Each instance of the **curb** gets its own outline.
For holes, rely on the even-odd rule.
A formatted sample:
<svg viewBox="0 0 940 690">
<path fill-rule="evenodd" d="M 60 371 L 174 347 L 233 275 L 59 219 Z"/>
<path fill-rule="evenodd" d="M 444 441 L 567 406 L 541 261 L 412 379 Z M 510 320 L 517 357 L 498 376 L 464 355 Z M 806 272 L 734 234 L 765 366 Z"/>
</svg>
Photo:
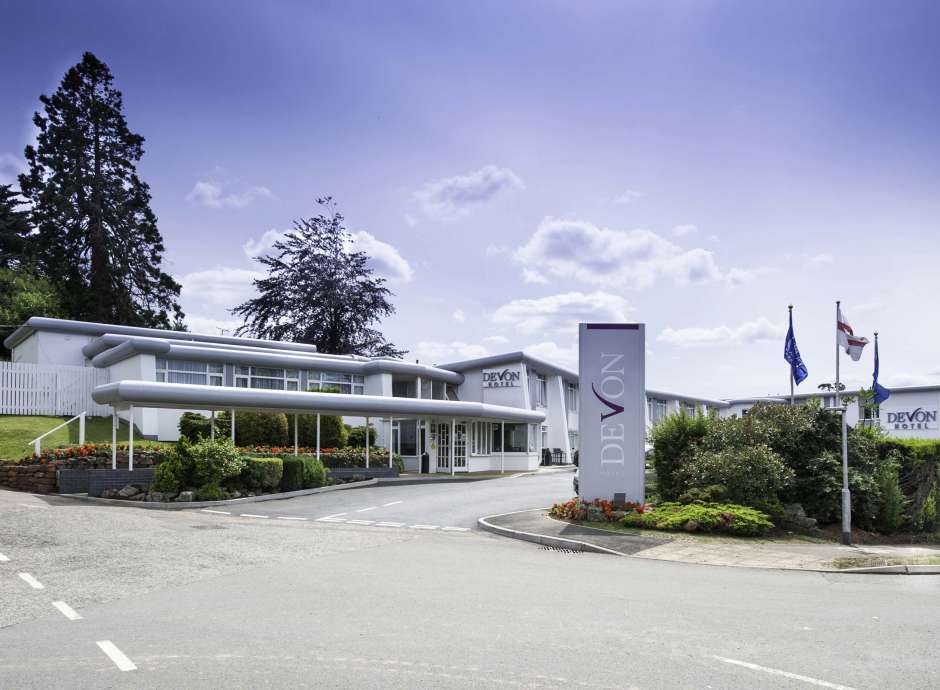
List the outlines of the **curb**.
<svg viewBox="0 0 940 690">
<path fill-rule="evenodd" d="M 478 519 L 478 526 L 482 529 L 499 535 L 552 547 L 607 554 L 640 560 L 720 567 L 727 567 L 766 570 L 771 569 L 792 572 L 839 574 L 926 575 L 940 575 L 940 566 L 922 565 L 901 565 L 846 569 L 797 568 L 778 566 L 762 566 L 708 563 L 651 558 L 640 555 L 642 551 L 635 554 L 627 554 L 593 544 L 588 542 L 521 531 L 492 524 L 488 520 L 504 516 L 545 510 L 545 508 L 536 508 L 520 511 L 491 515 Z"/>
<path fill-rule="evenodd" d="M 66 494 L 40 495 L 45 497 L 54 496 L 95 504 L 156 510 L 179 510 L 209 508 L 219 506 L 247 504 L 288 499 L 297 497 L 342 490 L 361 488 L 378 484 L 378 480 L 374 478 L 365 481 L 328 486 L 281 493 L 216 501 L 164 502 L 155 502 L 133 501 L 122 499 L 111 499 L 96 497 L 91 497 L 81 494 Z"/>
<path fill-rule="evenodd" d="M 627 554 L 595 545 L 588 542 L 521 531 L 492 524 L 487 520 L 503 516 L 545 510 L 542 508 L 524 510 L 487 516 L 478 519 L 478 526 L 482 529 L 497 534 L 542 545 L 579 551 L 592 552 L 625 557 Z"/>
</svg>

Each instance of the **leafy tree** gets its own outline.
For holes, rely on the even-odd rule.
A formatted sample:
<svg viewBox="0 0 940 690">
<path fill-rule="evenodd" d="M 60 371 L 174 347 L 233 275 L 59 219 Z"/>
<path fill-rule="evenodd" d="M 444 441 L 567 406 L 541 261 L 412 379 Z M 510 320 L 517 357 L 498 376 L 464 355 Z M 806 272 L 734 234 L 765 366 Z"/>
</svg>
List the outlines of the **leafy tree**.
<svg viewBox="0 0 940 690">
<path fill-rule="evenodd" d="M 231 312 L 246 322 L 236 331 L 238 335 L 247 334 L 255 337 L 313 344 L 323 353 L 400 357 L 405 353 L 388 342 L 372 325 L 396 311 L 389 300 L 392 295 L 383 278 L 376 277 L 367 265 L 368 255 L 351 249 L 350 235 L 343 224 L 343 216 L 335 211 L 330 196 L 316 201 L 329 212 L 294 222 L 294 230 L 283 239 L 275 243 L 271 254 L 256 259 L 268 269 L 268 276 L 253 282 L 260 295 L 237 306 Z"/>
<path fill-rule="evenodd" d="M 136 165 L 143 155 L 143 137 L 130 131 L 124 115 L 122 99 L 108 66 L 86 51 L 80 63 L 69 69 L 54 95 L 40 97 L 44 112 L 35 112 L 33 120 L 38 129 L 37 144 L 25 147 L 29 171 L 19 177 L 23 195 L 32 203 L 31 220 L 37 232 L 33 239 L 38 267 L 46 277 L 56 282 L 70 317 L 134 325 L 169 327 L 173 319 L 181 320 L 182 313 L 177 302 L 181 286 L 161 269 L 164 246 L 150 202 L 150 187 L 137 176 Z"/>
<path fill-rule="evenodd" d="M 27 248 L 30 230 L 26 212 L 18 209 L 22 204 L 22 198 L 12 189 L 12 185 L 0 185 L 0 269 L 18 267 L 27 261 Z"/>
<path fill-rule="evenodd" d="M 48 281 L 24 268 L 0 268 L 0 324 L 6 327 L 0 329 L 0 341 L 12 331 L 12 327 L 22 323 L 32 316 L 63 317 L 65 313 L 58 293 Z M 9 351 L 0 345 L 0 357 L 9 358 Z"/>
</svg>

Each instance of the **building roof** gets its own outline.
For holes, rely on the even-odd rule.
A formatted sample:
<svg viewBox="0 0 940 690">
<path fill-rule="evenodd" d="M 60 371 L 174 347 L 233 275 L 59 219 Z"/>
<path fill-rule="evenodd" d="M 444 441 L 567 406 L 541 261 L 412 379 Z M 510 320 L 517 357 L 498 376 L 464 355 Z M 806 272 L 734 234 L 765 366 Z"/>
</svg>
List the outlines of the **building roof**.
<svg viewBox="0 0 940 690">
<path fill-rule="evenodd" d="M 764 401 L 777 402 L 786 402 L 790 400 L 790 395 L 782 395 L 772 396 L 768 395 L 745 398 L 735 398 L 725 400 L 729 404 L 740 404 L 755 403 Z M 935 385 L 897 386 L 889 388 L 891 394 L 900 393 L 933 392 L 940 392 L 940 384 Z M 796 393 L 793 397 L 797 400 L 806 400 L 814 397 L 819 398 L 827 397 L 835 395 L 835 391 L 819 390 L 812 392 Z M 857 393 L 857 390 L 847 388 L 840 393 L 846 395 L 853 395 Z"/>
<path fill-rule="evenodd" d="M 458 372 L 489 367 L 522 362 L 534 369 L 548 374 L 557 375 L 575 382 L 578 382 L 578 373 L 522 351 L 515 351 L 506 353 L 438 365 L 440 368 Z"/>
<path fill-rule="evenodd" d="M 272 390 L 126 380 L 100 385 L 93 390 L 92 397 L 98 404 L 120 407 L 133 406 L 164 408 L 218 410 L 243 409 L 309 414 L 316 413 L 363 416 L 438 417 L 472 418 L 523 423 L 542 423 L 546 414 L 535 410 L 473 402 L 314 392 Z"/>
</svg>

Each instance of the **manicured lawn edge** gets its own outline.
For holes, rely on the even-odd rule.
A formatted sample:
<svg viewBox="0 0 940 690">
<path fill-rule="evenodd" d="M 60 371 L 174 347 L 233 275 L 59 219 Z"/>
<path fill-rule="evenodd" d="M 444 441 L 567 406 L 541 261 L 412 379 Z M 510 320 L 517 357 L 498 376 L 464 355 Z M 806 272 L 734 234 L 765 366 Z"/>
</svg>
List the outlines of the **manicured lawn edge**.
<svg viewBox="0 0 940 690">
<path fill-rule="evenodd" d="M 89 497 L 83 494 L 55 494 L 59 497 L 86 502 L 115 506 L 159 510 L 179 510 L 209 508 L 221 506 L 247 504 L 287 499 L 297 497 L 342 490 L 353 489 L 376 485 L 379 481 L 374 478 L 365 481 L 341 484 L 289 492 L 266 494 L 258 496 L 216 501 L 166 502 L 131 501 L 122 499 L 110 499 L 94 497 Z"/>
</svg>

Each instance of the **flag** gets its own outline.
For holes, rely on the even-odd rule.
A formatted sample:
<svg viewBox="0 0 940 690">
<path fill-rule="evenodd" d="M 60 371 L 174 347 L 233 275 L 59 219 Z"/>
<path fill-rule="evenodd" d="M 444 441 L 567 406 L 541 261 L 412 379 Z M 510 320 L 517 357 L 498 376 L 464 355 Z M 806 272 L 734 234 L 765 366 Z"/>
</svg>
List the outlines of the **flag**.
<svg viewBox="0 0 940 690">
<path fill-rule="evenodd" d="M 850 356 L 853 361 L 859 361 L 864 347 L 868 342 L 867 338 L 855 336 L 852 328 L 845 318 L 841 310 L 841 305 L 837 311 L 837 342 Z"/>
<path fill-rule="evenodd" d="M 786 336 L 784 354 L 784 359 L 791 365 L 791 375 L 795 383 L 798 385 L 808 377 L 808 370 L 803 362 L 799 352 L 793 331 L 792 316 L 792 312 L 790 313 L 789 328 Z"/>
<path fill-rule="evenodd" d="M 876 335 L 874 354 L 874 365 L 872 391 L 873 395 L 871 399 L 871 404 L 879 405 L 890 397 L 890 391 L 879 384 L 878 380 L 879 372 L 879 358 L 877 337 Z"/>
</svg>

